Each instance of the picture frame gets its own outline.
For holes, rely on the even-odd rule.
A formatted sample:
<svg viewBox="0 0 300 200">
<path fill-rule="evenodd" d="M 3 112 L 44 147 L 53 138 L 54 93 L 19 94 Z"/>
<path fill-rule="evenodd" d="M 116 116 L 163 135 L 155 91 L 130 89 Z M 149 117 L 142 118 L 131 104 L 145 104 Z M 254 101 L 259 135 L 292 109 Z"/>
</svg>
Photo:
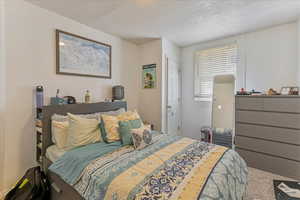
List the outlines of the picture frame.
<svg viewBox="0 0 300 200">
<path fill-rule="evenodd" d="M 286 87 L 282 87 L 280 93 L 282 95 L 299 95 L 299 87 L 293 86 L 284 86 Z"/>
<path fill-rule="evenodd" d="M 77 35 L 60 30 L 56 29 L 56 74 L 68 75 L 81 76 L 103 78 L 108 79 L 112 79 L 112 49 L 111 45 L 100 42 Z"/>
<path fill-rule="evenodd" d="M 149 64 L 147 65 L 143 65 L 142 69 L 142 79 L 143 85 L 142 83 L 143 89 L 152 89 L 156 88 L 157 81 L 156 70 L 156 64 Z"/>
</svg>

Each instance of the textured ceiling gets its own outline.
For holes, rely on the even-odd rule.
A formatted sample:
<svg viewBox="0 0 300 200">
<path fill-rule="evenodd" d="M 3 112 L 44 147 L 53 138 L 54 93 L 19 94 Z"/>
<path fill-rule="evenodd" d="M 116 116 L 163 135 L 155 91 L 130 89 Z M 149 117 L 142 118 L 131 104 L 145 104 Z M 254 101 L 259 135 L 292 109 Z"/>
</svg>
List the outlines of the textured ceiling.
<svg viewBox="0 0 300 200">
<path fill-rule="evenodd" d="M 220 38 L 271 26 L 288 22 L 295 20 L 300 16 L 300 0 L 26 0 L 32 3 L 70 18 L 92 27 L 121 37 L 137 43 L 142 43 L 153 38 L 164 37 L 176 43 L 181 46 L 186 46 L 198 42 Z"/>
</svg>

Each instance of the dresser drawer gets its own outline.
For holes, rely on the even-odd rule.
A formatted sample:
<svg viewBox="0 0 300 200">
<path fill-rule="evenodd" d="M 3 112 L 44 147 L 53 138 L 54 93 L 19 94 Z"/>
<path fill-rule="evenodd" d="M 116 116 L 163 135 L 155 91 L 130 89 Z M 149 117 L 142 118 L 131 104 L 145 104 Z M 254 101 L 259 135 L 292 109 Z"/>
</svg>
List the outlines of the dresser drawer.
<svg viewBox="0 0 300 200">
<path fill-rule="evenodd" d="M 236 135 L 253 137 L 271 140 L 288 143 L 299 145 L 300 145 L 300 130 L 288 129 L 274 127 L 270 127 L 257 125 L 247 124 L 237 123 L 236 126 Z"/>
<path fill-rule="evenodd" d="M 284 176 L 292 178 L 298 180 L 300 180 L 300 163 L 298 162 L 293 161 L 271 156 L 266 155 L 237 148 L 237 151 L 246 162 L 249 167 L 252 167 L 260 169 Z"/>
<path fill-rule="evenodd" d="M 285 158 L 298 161 L 300 162 L 300 146 L 291 145 L 282 143 L 274 142 L 263 140 L 251 138 L 249 138 L 241 136 L 237 136 L 236 139 L 236 146 L 240 148 L 247 149 L 276 156 Z"/>
<path fill-rule="evenodd" d="M 236 109 L 247 110 L 263 110 L 263 106 L 264 104 L 263 102 L 263 98 L 259 98 L 243 97 L 237 97 L 236 100 Z"/>
<path fill-rule="evenodd" d="M 300 98 L 264 98 L 264 111 L 283 112 L 300 113 Z"/>
<path fill-rule="evenodd" d="M 236 114 L 236 121 L 239 122 L 250 123 L 264 125 L 265 125 L 288 128 L 300 129 L 300 114 L 279 113 L 265 112 L 245 111 L 237 111 Z"/>
</svg>

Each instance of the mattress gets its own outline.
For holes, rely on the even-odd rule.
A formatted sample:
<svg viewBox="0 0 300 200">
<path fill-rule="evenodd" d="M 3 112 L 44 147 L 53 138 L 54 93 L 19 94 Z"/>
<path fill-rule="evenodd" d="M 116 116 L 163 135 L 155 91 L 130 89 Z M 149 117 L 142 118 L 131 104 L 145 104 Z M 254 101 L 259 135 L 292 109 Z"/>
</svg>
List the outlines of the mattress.
<svg viewBox="0 0 300 200">
<path fill-rule="evenodd" d="M 247 182 L 247 176 L 248 172 L 246 164 L 242 158 L 234 151 L 220 146 L 201 142 L 193 139 L 170 135 L 162 135 L 158 140 L 155 136 L 153 143 L 144 149 L 136 150 L 130 146 L 123 146 L 119 143 L 98 143 L 75 149 L 67 152 L 49 167 L 49 171 L 53 172 L 70 185 L 86 200 L 109 199 L 121 200 L 126 199 L 132 200 L 155 199 L 176 199 L 203 200 L 222 199 L 226 200 L 241 199 L 245 193 Z"/>
<path fill-rule="evenodd" d="M 63 155 L 67 152 L 66 151 L 58 148 L 56 145 L 52 145 L 48 147 L 46 151 L 46 156 L 51 162 L 55 162 L 57 160 Z"/>
</svg>

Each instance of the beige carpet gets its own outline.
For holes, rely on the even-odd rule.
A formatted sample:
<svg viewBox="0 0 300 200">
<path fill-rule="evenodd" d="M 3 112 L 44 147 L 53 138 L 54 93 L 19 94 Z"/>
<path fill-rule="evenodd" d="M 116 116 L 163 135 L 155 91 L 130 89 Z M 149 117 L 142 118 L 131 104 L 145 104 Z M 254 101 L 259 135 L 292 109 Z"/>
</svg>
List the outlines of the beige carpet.
<svg viewBox="0 0 300 200">
<path fill-rule="evenodd" d="M 292 180 L 292 179 L 284 177 L 274 174 L 256 169 L 252 168 L 249 168 L 248 186 L 245 200 L 275 200 L 273 185 L 273 181 L 274 179 L 281 180 Z"/>
</svg>

